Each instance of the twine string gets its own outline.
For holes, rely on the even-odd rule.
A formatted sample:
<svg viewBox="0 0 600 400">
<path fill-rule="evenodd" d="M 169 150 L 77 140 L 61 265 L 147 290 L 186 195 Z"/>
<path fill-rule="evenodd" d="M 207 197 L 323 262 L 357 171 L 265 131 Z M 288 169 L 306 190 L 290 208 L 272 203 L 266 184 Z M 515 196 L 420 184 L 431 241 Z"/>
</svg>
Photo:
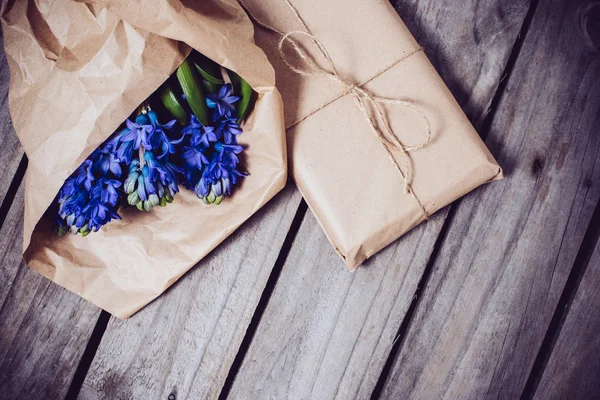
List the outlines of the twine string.
<svg viewBox="0 0 600 400">
<path fill-rule="evenodd" d="M 431 139 L 431 126 L 429 120 L 421 108 L 411 102 L 406 100 L 383 97 L 372 94 L 351 80 L 343 77 L 337 70 L 329 53 L 321 41 L 312 34 L 297 10 L 289 0 L 284 0 L 288 7 L 304 30 L 296 30 L 285 33 L 270 25 L 258 19 L 245 4 L 243 0 L 237 0 L 258 26 L 281 36 L 278 45 L 278 53 L 285 65 L 297 74 L 304 76 L 324 76 L 339 83 L 344 89 L 340 97 L 346 94 L 351 94 L 373 132 L 384 149 L 388 157 L 404 182 L 404 191 L 412 197 L 427 220 L 429 214 L 411 186 L 412 161 L 408 153 L 426 147 Z M 382 108 L 383 104 L 403 106 L 412 110 L 423 120 L 426 132 L 424 140 L 419 144 L 411 146 L 404 145 L 392 129 Z M 309 39 L 319 51 L 326 62 L 326 67 L 321 66 L 315 62 L 313 58 L 306 53 L 296 38 L 298 36 L 303 36 Z M 304 61 L 305 66 L 300 67 L 292 63 L 284 49 L 286 43 L 290 44 L 296 55 Z M 407 161 L 406 173 L 402 168 L 394 156 L 392 151 L 399 151 Z M 422 48 L 418 48 L 404 56 L 401 61 L 422 50 Z M 314 113 L 325 107 L 329 103 L 325 103 Z"/>
</svg>

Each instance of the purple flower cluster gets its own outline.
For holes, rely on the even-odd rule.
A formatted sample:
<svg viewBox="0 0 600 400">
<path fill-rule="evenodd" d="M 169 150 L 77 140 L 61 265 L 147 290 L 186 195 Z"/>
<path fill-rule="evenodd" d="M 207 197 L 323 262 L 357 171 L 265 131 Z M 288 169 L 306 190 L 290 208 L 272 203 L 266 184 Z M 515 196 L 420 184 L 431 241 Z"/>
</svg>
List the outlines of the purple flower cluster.
<svg viewBox="0 0 600 400">
<path fill-rule="evenodd" d="M 236 120 L 234 104 L 239 98 L 233 95 L 231 84 L 224 84 L 217 93 L 207 95 L 207 106 L 213 110 L 212 118 L 213 126 L 203 126 L 196 117 L 192 116 L 189 124 L 182 131 L 185 143 L 184 150 L 181 156 L 182 183 L 187 189 L 192 190 L 207 204 L 219 204 L 225 195 L 230 195 L 232 188 L 245 174 L 238 170 L 239 159 L 237 155 L 243 151 L 242 147 L 237 144 L 236 136 L 243 132 Z"/>
<path fill-rule="evenodd" d="M 146 107 L 134 120 L 127 119 L 123 127 L 92 153 L 64 183 L 57 197 L 58 211 L 53 219 L 60 235 L 67 232 L 80 233 L 84 236 L 98 229 L 113 219 L 120 219 L 117 211 L 120 204 L 125 202 L 142 210 L 149 211 L 156 205 L 164 206 L 172 201 L 179 190 L 178 183 L 191 190 L 207 204 L 220 204 L 224 196 L 231 194 L 233 186 L 246 174 L 238 170 L 239 155 L 243 150 L 235 138 L 243 132 L 237 121 L 235 105 L 239 98 L 233 95 L 232 85 L 228 83 L 222 86 L 217 93 L 207 93 L 206 105 L 212 112 L 212 124 L 204 126 L 192 112 L 186 127 L 177 125 L 175 120 L 162 124 L 154 111 Z"/>
<path fill-rule="evenodd" d="M 174 166 L 170 159 L 176 151 L 176 146 L 181 143 L 183 137 L 176 138 L 175 119 L 163 125 L 158 120 L 157 114 L 150 110 L 137 116 L 134 122 L 127 120 L 125 129 L 121 130 L 113 140 L 118 141 L 117 156 L 119 160 L 128 166 L 128 174 L 124 182 L 124 191 L 127 196 L 127 203 L 141 210 L 149 211 L 156 205 L 164 206 L 168 203 L 172 202 L 175 195 L 179 191 L 176 174 L 179 170 Z"/>
<path fill-rule="evenodd" d="M 55 220 L 59 234 L 63 234 L 69 231 L 75 234 L 80 233 L 84 236 L 93 231 L 97 231 L 100 227 L 114 219 L 121 219 L 117 213 L 119 194 L 119 189 L 122 185 L 120 179 L 122 172 L 121 165 L 114 155 L 112 143 L 105 143 L 80 165 L 77 169 L 64 183 L 58 195 L 58 210 Z"/>
</svg>

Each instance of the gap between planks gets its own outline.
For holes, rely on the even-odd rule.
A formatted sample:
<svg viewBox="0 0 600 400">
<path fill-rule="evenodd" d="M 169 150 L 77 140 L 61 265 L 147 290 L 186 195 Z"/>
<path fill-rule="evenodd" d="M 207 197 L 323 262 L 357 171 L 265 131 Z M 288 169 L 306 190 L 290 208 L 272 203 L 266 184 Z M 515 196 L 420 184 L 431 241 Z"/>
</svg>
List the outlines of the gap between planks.
<svg viewBox="0 0 600 400">
<path fill-rule="evenodd" d="M 395 340 L 391 347 L 390 351 L 380 375 L 371 395 L 371 400 L 375 400 L 379 399 L 384 388 L 387 378 L 391 371 L 397 355 L 404 344 L 404 339 L 409 328 L 415 312 L 420 303 L 421 294 L 426 287 L 433 269 L 433 266 L 441 248 L 447 236 L 448 231 L 455 214 L 456 207 L 451 206 L 437 238 L 420 280 L 417 286 L 406 314 L 401 323 L 395 337 Z"/>
<path fill-rule="evenodd" d="M 555 345 L 561 333 L 566 318 L 570 310 L 574 298 L 580 286 L 581 281 L 587 269 L 597 244 L 600 238 L 600 200 L 596 206 L 594 213 L 586 232 L 558 303 L 547 331 L 540 347 L 522 394 L 521 400 L 531 399 L 535 396 L 538 386 L 547 366 Z"/>
<path fill-rule="evenodd" d="M 65 400 L 73 399 L 77 399 L 80 391 L 103 336 L 111 316 L 112 315 L 102 309 L 94 328 L 74 374 L 68 390 L 65 396 Z"/>
<path fill-rule="evenodd" d="M 16 170 L 10 185 L 2 202 L 0 206 L 0 228 L 2 227 L 14 200 L 18 190 L 24 178 L 28 162 L 27 157 L 23 155 Z"/>
<path fill-rule="evenodd" d="M 250 323 L 233 362 L 218 398 L 222 400 L 226 399 L 232 387 L 234 381 L 242 365 L 245 356 L 253 339 L 259 324 L 274 290 L 288 255 L 308 209 L 307 204 L 303 198 L 299 205 L 289 230 L 287 234 L 278 256 L 256 308 Z"/>
</svg>

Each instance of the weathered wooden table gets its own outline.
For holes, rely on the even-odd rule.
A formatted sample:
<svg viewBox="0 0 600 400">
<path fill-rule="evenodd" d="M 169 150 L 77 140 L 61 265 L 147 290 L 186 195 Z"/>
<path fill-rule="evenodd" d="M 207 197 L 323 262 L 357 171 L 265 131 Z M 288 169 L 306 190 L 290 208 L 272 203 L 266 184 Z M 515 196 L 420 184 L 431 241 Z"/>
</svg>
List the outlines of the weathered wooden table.
<svg viewBox="0 0 600 400">
<path fill-rule="evenodd" d="M 360 398 L 429 399 L 600 398 L 600 32 L 600 2 L 576 0 L 398 0 L 395 5 L 505 170 L 506 180 L 482 187 L 445 209 L 376 256 L 353 274 L 346 270 L 292 184 L 162 296 L 128 321 L 118 320 L 25 267 L 21 257 L 24 173 L 27 163 L 12 128 L 7 105 L 8 70 L 2 53 L 0 127 L 0 198 L 0 399 L 184 399 L 224 398 L 241 399 L 343 399 Z"/>
</svg>

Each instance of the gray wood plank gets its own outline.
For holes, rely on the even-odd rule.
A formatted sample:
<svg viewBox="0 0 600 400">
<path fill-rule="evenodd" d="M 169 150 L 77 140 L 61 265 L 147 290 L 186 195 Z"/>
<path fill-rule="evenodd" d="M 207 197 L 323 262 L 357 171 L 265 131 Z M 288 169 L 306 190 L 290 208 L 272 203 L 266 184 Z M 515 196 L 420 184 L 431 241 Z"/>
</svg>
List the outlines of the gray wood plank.
<svg viewBox="0 0 600 400">
<path fill-rule="evenodd" d="M 492 126 L 488 144 L 507 173 L 506 181 L 489 186 L 466 198 L 459 206 L 445 241 L 435 262 L 432 274 L 386 385 L 382 398 L 402 397 L 447 399 L 514 399 L 520 396 L 557 304 L 600 195 L 600 119 L 600 54 L 587 41 L 579 23 L 588 1 L 540 1 Z"/>
<path fill-rule="evenodd" d="M 403 316 L 408 308 L 422 271 L 420 267 L 426 264 L 435 237 L 443 222 L 444 215 L 437 215 L 428 223 L 404 236 L 400 245 L 390 246 L 353 273 L 348 271 L 323 235 L 322 230 L 311 213 L 307 213 L 261 322 L 235 381 L 229 397 L 233 399 L 259 398 L 290 399 L 368 398 L 379 376 Z"/>
<path fill-rule="evenodd" d="M 409 306 L 447 214 L 444 209 L 427 223 L 423 224 L 383 251 L 352 274 L 343 266 L 310 213 L 305 217 L 264 315 L 231 391 L 230 398 L 306 398 L 329 399 L 368 398 L 373 391 L 394 341 L 396 334 Z M 516 37 L 527 12 L 529 2 L 521 1 L 507 5 L 501 1 L 467 1 L 455 8 L 455 1 L 398 2 L 401 14 L 453 91 L 462 102 L 473 121 L 480 125 L 492 99 Z M 478 29 L 473 30 L 473 21 Z"/>
<path fill-rule="evenodd" d="M 48 280 L 27 267 L 22 261 L 23 199 L 23 186 L 21 186 L 14 201 L 0 232 L 0 388 L 0 399 L 59 399 L 64 398 L 86 345 L 100 313 L 98 308 Z"/>
<path fill-rule="evenodd" d="M 2 173 L 0 175 L 0 204 L 2 204 L 11 182 L 23 155 L 23 151 L 17 138 L 13 127 L 9 112 L 8 101 L 8 90 L 10 74 L 3 46 L 0 46 L 0 150 L 0 164 Z M 0 29 L 0 44 L 2 41 L 2 34 Z"/>
<path fill-rule="evenodd" d="M 99 309 L 49 281 L 27 267 L 22 260 L 23 202 L 23 185 L 21 184 L 7 208 L 7 213 L 0 231 L 0 388 L 0 399 L 31 398 L 59 399 L 65 396 L 82 354 L 100 313 Z M 0 205 L 3 201 L 14 179 L 17 186 L 22 176 L 15 178 L 15 173 L 23 156 L 23 152 L 13 128 L 8 108 L 8 88 L 10 75 L 4 51 L 0 48 L 0 149 L 0 163 L 2 170 L 0 177 Z"/>
<path fill-rule="evenodd" d="M 126 321 L 111 319 L 80 393 L 82 399 L 130 398 L 143 399 L 157 398 L 166 399 L 172 392 L 179 398 L 201 399 L 217 397 L 225 380 L 296 212 L 301 198 L 295 187 L 289 186 L 247 222 L 233 235 L 159 298 Z"/>
<path fill-rule="evenodd" d="M 561 399 L 581 400 L 586 399 L 597 399 L 600 395 L 600 326 L 600 320 L 598 312 L 600 308 L 600 243 L 598 243 L 581 281 L 568 314 L 565 320 L 554 348 L 539 384 L 534 398 L 542 400 Z"/>
</svg>

